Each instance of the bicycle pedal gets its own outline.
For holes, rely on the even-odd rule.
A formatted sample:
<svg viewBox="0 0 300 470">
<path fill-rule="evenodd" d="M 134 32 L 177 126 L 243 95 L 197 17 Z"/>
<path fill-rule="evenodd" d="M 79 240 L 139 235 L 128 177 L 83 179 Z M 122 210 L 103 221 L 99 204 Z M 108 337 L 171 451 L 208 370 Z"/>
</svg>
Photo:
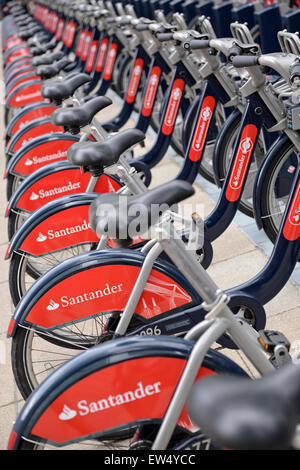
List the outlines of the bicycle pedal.
<svg viewBox="0 0 300 470">
<path fill-rule="evenodd" d="M 290 349 L 290 343 L 283 333 L 273 330 L 260 330 L 259 333 L 259 337 L 258 339 L 261 345 L 265 351 L 269 353 L 273 353 L 276 346 L 280 345 L 285 346 L 288 352 Z"/>
</svg>

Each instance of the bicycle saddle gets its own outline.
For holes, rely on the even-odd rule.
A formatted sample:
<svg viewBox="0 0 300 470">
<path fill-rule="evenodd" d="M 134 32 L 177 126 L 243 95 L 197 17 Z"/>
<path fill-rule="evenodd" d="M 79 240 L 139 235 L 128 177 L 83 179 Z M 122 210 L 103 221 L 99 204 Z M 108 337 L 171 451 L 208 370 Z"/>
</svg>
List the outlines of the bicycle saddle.
<svg viewBox="0 0 300 470">
<path fill-rule="evenodd" d="M 69 107 L 58 109 L 53 112 L 51 116 L 51 122 L 55 125 L 60 126 L 64 126 L 65 130 L 70 132 L 74 134 L 79 132 L 81 128 L 85 126 L 90 123 L 95 115 L 100 111 L 106 107 L 112 104 L 112 100 L 104 96 L 100 96 L 93 99 L 77 107 Z"/>
<path fill-rule="evenodd" d="M 42 65 L 38 67 L 37 66 L 36 74 L 40 76 L 43 80 L 51 78 L 55 76 L 68 65 L 72 62 L 67 58 L 62 58 L 62 59 L 53 64 L 49 65 Z"/>
<path fill-rule="evenodd" d="M 206 435 L 212 438 L 213 442 L 222 447 L 234 450 L 268 450 L 285 449 L 291 446 L 291 442 L 300 416 L 300 365 L 289 364 L 278 369 L 273 373 L 260 379 L 254 380 L 246 378 L 230 376 L 218 376 L 202 379 L 195 384 L 188 400 L 188 410 L 191 418 L 201 429 Z"/>
<path fill-rule="evenodd" d="M 49 99 L 58 105 L 65 99 L 71 97 L 77 88 L 91 80 L 91 77 L 86 74 L 80 73 L 68 79 L 68 77 L 64 77 L 64 80 L 57 80 L 53 81 L 49 80 L 42 85 L 42 89 L 41 93 L 43 97 Z"/>
<path fill-rule="evenodd" d="M 194 194 L 193 186 L 188 182 L 181 180 L 174 180 L 138 195 L 131 196 L 111 193 L 102 194 L 92 202 L 89 211 L 89 219 L 92 229 L 100 236 L 104 234 L 111 238 L 115 238 L 120 247 L 126 247 L 130 245 L 133 236 L 140 235 L 144 233 L 159 220 L 161 214 L 175 204 L 189 197 Z"/>
<path fill-rule="evenodd" d="M 36 66 L 45 65 L 50 65 L 54 63 L 55 61 L 59 60 L 64 57 L 64 54 L 60 51 L 58 51 L 56 52 L 44 54 L 41 56 L 33 58 L 32 63 L 32 65 L 38 67 Z"/>
<path fill-rule="evenodd" d="M 30 47 L 30 53 L 35 56 L 38 56 L 44 54 L 49 50 L 50 50 L 54 49 L 55 45 L 56 44 L 51 44 L 49 43 L 45 45 L 42 45 Z"/>
<path fill-rule="evenodd" d="M 140 142 L 145 138 L 145 134 L 141 131 L 137 129 L 127 129 L 122 131 L 102 142 L 86 142 L 73 144 L 67 151 L 67 156 L 69 161 L 74 164 L 88 168 L 98 168 L 102 172 L 104 167 L 113 165 L 118 162 L 121 155 L 132 146 Z M 87 102 L 84 106 L 88 105 L 92 102 Z M 109 98 L 101 97 L 103 99 L 107 99 Z"/>
</svg>

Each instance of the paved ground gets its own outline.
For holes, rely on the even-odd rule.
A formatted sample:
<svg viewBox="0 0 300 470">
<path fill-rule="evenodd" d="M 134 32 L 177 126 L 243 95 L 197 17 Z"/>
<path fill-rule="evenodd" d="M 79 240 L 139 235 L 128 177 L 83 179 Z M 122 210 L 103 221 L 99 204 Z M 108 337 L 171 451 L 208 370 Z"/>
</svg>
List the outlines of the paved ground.
<svg viewBox="0 0 300 470">
<path fill-rule="evenodd" d="M 230 227 L 213 245 L 214 251 L 214 260 L 208 271 L 219 286 L 225 289 L 239 284 L 249 279 L 261 270 L 266 263 L 270 252 L 270 245 L 265 235 L 257 230 L 252 220 L 239 213 Z M 0 449 L 5 449 L 12 425 L 23 404 L 16 389 L 11 371 L 10 358 L 10 341 L 6 337 L 6 332 L 12 309 L 8 286 L 8 263 L 3 260 L 7 246 L 7 224 L 3 216 L 6 206 L 5 181 L 0 179 L 0 217 L 3 217 L 0 223 L 0 297 L 2 305 L 2 313 L 0 319 Z M 288 336 L 293 346 L 292 350 L 295 355 L 300 348 L 300 269 L 298 266 L 294 273 L 293 278 L 277 296 L 265 306 L 268 319 L 267 325 L 269 329 L 278 329 Z M 201 208 L 205 217 L 213 209 L 218 193 L 216 187 L 206 182 L 203 178 L 199 177 L 195 186 L 196 194 L 188 201 Z M 163 160 L 153 171 L 153 186 L 172 179 L 178 173 L 178 165 L 182 160 L 175 156 L 171 149 Z M 114 100 L 116 104 L 110 108 L 109 113 L 105 111 L 105 121 L 118 113 L 118 103 Z M 0 115 L 0 135 L 4 135 L 3 106 Z M 4 151 L 2 151 L 2 157 L 0 161 L 0 175 L 4 170 Z M 236 354 L 229 353 L 238 361 L 244 363 L 243 359 Z M 147 145 L 151 144 L 152 134 L 147 140 Z M 133 120 L 126 127 L 134 126 Z"/>
</svg>

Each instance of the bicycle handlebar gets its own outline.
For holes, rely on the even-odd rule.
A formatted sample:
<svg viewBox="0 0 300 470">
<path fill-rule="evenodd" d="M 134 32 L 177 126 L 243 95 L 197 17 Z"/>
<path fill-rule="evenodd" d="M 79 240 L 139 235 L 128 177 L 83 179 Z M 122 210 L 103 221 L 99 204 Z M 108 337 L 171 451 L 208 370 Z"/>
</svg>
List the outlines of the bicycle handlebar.
<svg viewBox="0 0 300 470">
<path fill-rule="evenodd" d="M 210 47 L 210 40 L 193 39 L 185 43 L 184 44 L 184 48 L 189 50 L 190 49 L 205 49 Z"/>
<path fill-rule="evenodd" d="M 156 37 L 160 42 L 169 41 L 173 39 L 173 33 L 158 33 L 157 32 Z"/>
<path fill-rule="evenodd" d="M 257 66 L 255 65 L 259 65 L 259 56 L 234 56 L 231 61 L 234 67 L 239 68 Z"/>
<path fill-rule="evenodd" d="M 144 31 L 149 29 L 149 25 L 148 24 L 140 23 L 136 25 L 135 24 L 135 29 L 138 31 Z"/>
</svg>

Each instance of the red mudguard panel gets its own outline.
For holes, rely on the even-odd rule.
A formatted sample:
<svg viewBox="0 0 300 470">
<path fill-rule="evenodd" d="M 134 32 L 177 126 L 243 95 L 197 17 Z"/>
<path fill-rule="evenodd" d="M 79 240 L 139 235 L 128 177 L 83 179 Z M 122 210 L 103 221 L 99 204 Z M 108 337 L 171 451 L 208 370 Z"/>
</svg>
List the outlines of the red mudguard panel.
<svg viewBox="0 0 300 470">
<path fill-rule="evenodd" d="M 28 142 L 35 138 L 45 134 L 49 134 L 55 132 L 64 132 L 64 128 L 61 126 L 56 126 L 51 123 L 52 122 L 48 122 L 38 125 L 37 125 L 33 128 L 30 129 L 22 135 L 22 136 L 15 144 L 11 150 L 13 152 L 15 152 Z"/>
<path fill-rule="evenodd" d="M 27 317 L 26 321 L 45 328 L 49 328 L 89 317 L 93 315 L 110 311 L 123 311 L 140 272 L 140 267 L 123 264 L 124 265 L 108 265 L 100 266 L 74 274 L 51 288 L 37 301 Z M 166 275 L 155 270 L 152 270 L 142 295 L 136 308 L 135 312 L 147 320 L 166 312 L 191 302 L 192 298 L 180 285 Z"/>
<path fill-rule="evenodd" d="M 49 202 L 60 197 L 76 193 L 85 192 L 91 177 L 89 173 L 82 174 L 80 170 L 72 168 L 71 169 L 52 173 L 42 178 L 35 183 L 22 195 L 17 204 L 17 208 L 31 212 L 39 208 Z M 115 192 L 122 186 L 109 176 L 107 175 L 101 175 L 98 180 L 94 192 L 99 193 Z"/>
<path fill-rule="evenodd" d="M 90 228 L 89 221 L 89 205 L 87 204 L 62 210 L 44 220 L 36 227 L 32 230 L 20 247 L 22 251 L 37 256 L 56 251 L 80 244 L 97 242 L 99 238 L 94 231 Z"/>
<path fill-rule="evenodd" d="M 6 103 L 10 106 L 15 107 L 22 107 L 32 103 L 40 101 L 44 101 L 44 99 L 41 94 L 41 91 L 42 83 L 37 83 L 26 86 L 17 92 L 14 92 L 11 97 L 8 103 Z"/>
<path fill-rule="evenodd" d="M 18 120 L 13 127 L 10 135 L 13 135 L 20 129 L 30 122 L 36 119 L 43 117 L 50 116 L 54 111 L 57 107 L 52 105 L 48 105 L 50 106 L 38 107 L 33 110 L 27 112 L 21 117 Z"/>
<path fill-rule="evenodd" d="M 70 140 L 63 139 L 61 140 L 57 140 L 46 142 L 36 146 L 27 152 L 17 163 L 13 169 L 14 173 L 25 176 L 32 173 L 39 168 L 48 164 L 67 159 L 67 151 L 70 146 L 74 144 L 75 141 L 70 139 Z"/>
<path fill-rule="evenodd" d="M 128 423 L 145 419 L 162 419 L 166 411 L 186 363 L 184 359 L 161 357 L 147 357 L 120 363 L 93 373 L 69 388 L 49 406 L 36 423 L 32 430 L 33 435 L 58 443 L 62 443 Z M 192 431 L 196 429 L 184 408 L 179 420 L 178 424 Z M 198 373 L 197 380 L 214 373 L 209 369 L 202 367 Z"/>
</svg>

